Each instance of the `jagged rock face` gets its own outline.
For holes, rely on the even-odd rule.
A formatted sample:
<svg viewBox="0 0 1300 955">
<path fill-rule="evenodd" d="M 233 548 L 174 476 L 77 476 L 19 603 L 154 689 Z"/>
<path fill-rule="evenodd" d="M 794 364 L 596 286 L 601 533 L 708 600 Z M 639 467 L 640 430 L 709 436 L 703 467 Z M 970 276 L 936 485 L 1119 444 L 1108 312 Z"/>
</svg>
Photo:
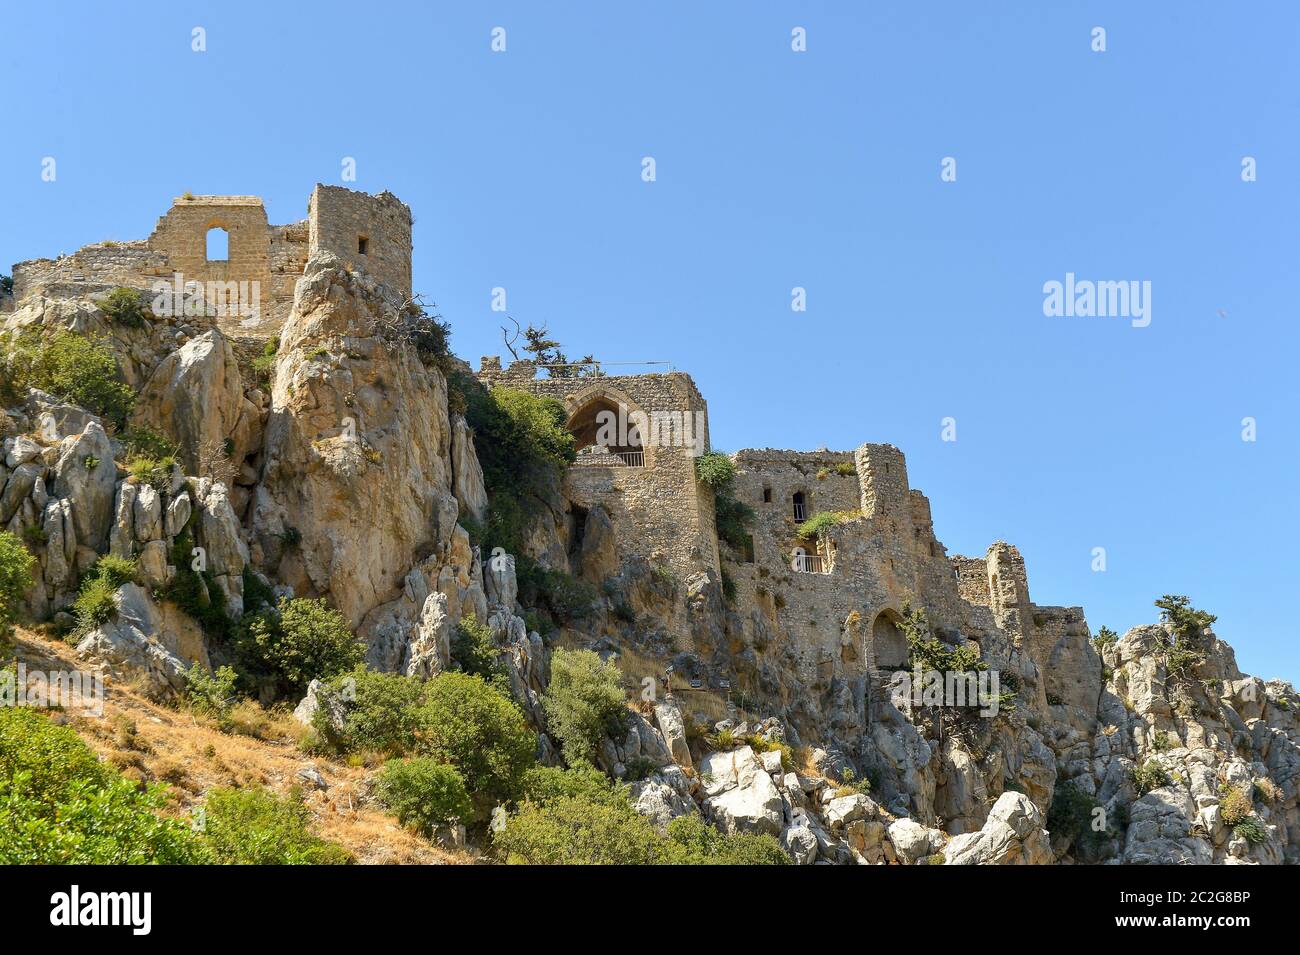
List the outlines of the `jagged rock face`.
<svg viewBox="0 0 1300 955">
<path fill-rule="evenodd" d="M 246 397 L 233 348 L 220 331 L 213 329 L 189 341 L 162 360 L 149 379 L 138 400 L 135 422 L 167 435 L 175 441 L 189 473 L 198 473 L 200 448 L 227 454 L 234 461 L 239 462 L 260 443 L 260 414 L 258 408 Z"/>
<path fill-rule="evenodd" d="M 296 593 L 327 594 L 354 627 L 375 607 L 398 596 L 406 573 L 419 559 L 449 551 L 458 508 L 453 492 L 449 454 L 451 434 L 443 375 L 422 365 L 413 346 L 384 331 L 398 322 L 399 305 L 385 289 L 347 271 L 327 253 L 312 259 L 297 286 L 294 309 L 282 332 L 266 437 L 264 474 L 252 508 L 258 563 L 274 578 L 293 586 Z M 299 542 L 285 546 L 291 528 Z"/>
<path fill-rule="evenodd" d="M 54 469 L 53 494 L 73 501 L 73 520 L 78 543 L 100 552 L 106 546 L 114 495 L 115 473 L 111 443 L 100 424 L 92 421 L 80 435 L 64 439 L 59 446 L 59 457 Z"/>
<path fill-rule="evenodd" d="M 486 514 L 488 499 L 483 473 L 474 448 L 473 437 L 463 417 L 458 415 L 454 422 L 451 449 L 453 488 L 461 513 L 469 516 L 478 521 L 482 521 Z"/>
<path fill-rule="evenodd" d="M 144 589 L 133 583 L 126 583 L 115 594 L 117 613 L 113 619 L 88 633 L 77 646 L 78 655 L 102 663 L 128 677 L 143 676 L 152 692 L 163 695 L 179 693 L 185 686 L 184 672 L 195 662 L 207 668 L 209 663 L 201 631 L 194 622 L 167 605 L 158 606 Z"/>
</svg>

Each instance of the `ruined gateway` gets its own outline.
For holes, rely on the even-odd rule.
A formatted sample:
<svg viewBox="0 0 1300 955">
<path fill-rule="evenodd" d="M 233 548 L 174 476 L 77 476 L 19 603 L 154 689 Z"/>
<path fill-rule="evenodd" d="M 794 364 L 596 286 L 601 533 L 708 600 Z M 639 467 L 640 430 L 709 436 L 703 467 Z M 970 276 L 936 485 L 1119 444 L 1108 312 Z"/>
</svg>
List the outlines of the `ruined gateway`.
<svg viewBox="0 0 1300 955">
<path fill-rule="evenodd" d="M 147 240 L 93 245 L 64 258 L 17 263 L 11 296 L 0 299 L 0 337 L 100 334 L 115 350 L 122 378 L 139 396 L 133 420 L 161 431 L 185 448 L 175 479 L 161 490 L 86 460 L 122 462 L 122 444 L 96 416 L 35 390 L 0 418 L 0 526 L 18 534 L 40 527 L 39 572 L 26 609 L 39 622 L 66 612 L 81 576 L 103 552 L 138 558 L 144 584 L 121 596 L 137 624 L 91 634 L 79 653 L 174 694 L 190 661 L 211 661 L 202 632 L 147 591 L 176 573 L 169 556 L 178 535 L 190 527 L 232 616 L 241 612 L 247 569 L 268 587 L 329 599 L 365 641 L 371 667 L 428 677 L 447 667 L 447 630 L 470 613 L 489 622 L 519 702 L 551 754 L 541 702 L 552 645 L 592 647 L 621 664 L 633 701 L 648 683 L 660 692 L 625 740 L 606 740 L 601 766 L 617 778 L 649 759 L 655 770 L 631 784 L 638 808 L 658 822 L 697 812 L 722 829 L 771 833 L 797 863 L 1049 863 L 1053 861 L 1279 863 L 1300 860 L 1300 698 L 1289 684 L 1242 675 L 1229 645 L 1207 632 L 1204 657 L 1189 675 L 1168 666 L 1169 626 L 1140 626 L 1113 640 L 1094 640 L 1081 608 L 1033 604 L 1024 562 L 1014 545 L 995 541 L 981 557 L 949 555 L 935 533 L 926 496 L 910 486 L 903 452 L 882 443 L 841 451 L 742 450 L 732 454 L 731 498 L 753 510 L 742 539 L 719 540 L 715 490 L 699 478 L 696 461 L 709 448 L 707 403 L 687 373 L 552 377 L 527 360 L 456 367 L 478 383 L 557 399 L 581 451 L 531 516 L 526 556 L 592 584 L 596 605 L 544 638 L 518 598 L 515 556 L 483 554 L 470 537 L 489 505 L 473 433 L 449 396 L 447 376 L 392 331 L 411 310 L 411 211 L 395 197 L 317 185 L 303 222 L 273 227 L 256 197 L 180 196 Z M 918 608 L 943 646 L 973 650 L 1010 695 L 996 715 L 941 724 L 923 702 L 896 690 L 909 665 L 909 611 Z M 137 288 L 145 304 L 170 290 L 178 304 L 211 289 L 241 306 L 217 312 L 158 308 L 138 327 L 110 322 L 101 307 L 106 291 Z M 1047 831 L 1049 808 L 1066 786 L 1104 810 L 1107 824 L 1084 856 L 1075 834 Z M 1222 817 L 1224 793 L 1244 786 L 1266 837 L 1248 839 Z M 812 765 L 795 770 L 739 742 L 749 732 L 807 749 Z M 197 447 L 222 445 L 233 465 L 223 481 L 205 472 Z M 714 748 L 684 730 L 690 722 L 731 730 L 737 746 Z M 250 370 L 267 340 L 279 342 L 265 382 Z M 204 246 L 211 229 L 228 233 L 228 256 L 213 260 Z M 609 442 L 601 425 L 630 419 L 640 424 Z M 1143 786 L 1138 773 L 1155 765 L 1164 784 Z M 816 534 L 799 527 L 826 514 Z M 846 784 L 870 778 L 870 795 Z"/>
</svg>

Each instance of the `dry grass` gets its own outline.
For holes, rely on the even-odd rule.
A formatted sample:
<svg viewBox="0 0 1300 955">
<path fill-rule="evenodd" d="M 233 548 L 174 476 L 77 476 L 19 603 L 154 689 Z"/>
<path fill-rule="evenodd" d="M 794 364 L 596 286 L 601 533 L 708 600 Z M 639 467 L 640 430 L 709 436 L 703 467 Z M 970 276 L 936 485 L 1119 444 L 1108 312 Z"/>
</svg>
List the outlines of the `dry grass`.
<svg viewBox="0 0 1300 955">
<path fill-rule="evenodd" d="M 367 801 L 367 770 L 327 759 L 306 757 L 297 747 L 299 730 L 289 711 L 282 708 L 267 710 L 252 703 L 237 706 L 237 733 L 223 733 L 212 723 L 183 710 L 157 704 L 134 687 L 108 680 L 104 716 L 60 715 L 106 761 L 137 782 L 160 781 L 171 783 L 175 811 L 184 813 L 214 787 L 264 786 L 283 795 L 302 785 L 314 834 L 344 846 L 362 864 L 464 864 L 476 861 L 470 854 L 445 851 L 402 828 L 395 819 Z M 17 657 L 34 669 L 77 669 L 80 665 L 68 645 L 19 629 L 16 644 Z M 314 765 L 327 782 L 326 791 L 305 787 L 297 772 Z"/>
</svg>

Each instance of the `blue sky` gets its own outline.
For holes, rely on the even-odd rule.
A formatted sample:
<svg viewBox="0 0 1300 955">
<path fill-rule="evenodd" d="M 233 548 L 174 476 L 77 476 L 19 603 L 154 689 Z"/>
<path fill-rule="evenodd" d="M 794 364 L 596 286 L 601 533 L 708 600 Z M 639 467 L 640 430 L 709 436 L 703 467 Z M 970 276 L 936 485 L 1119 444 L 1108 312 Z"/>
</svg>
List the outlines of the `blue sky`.
<svg viewBox="0 0 1300 955">
<path fill-rule="evenodd" d="M 980 554 L 999 537 L 1022 548 L 1036 602 L 1084 605 L 1093 628 L 1151 622 L 1155 597 L 1173 591 L 1214 612 L 1246 671 L 1300 680 L 1300 642 L 1293 605 L 1300 524 L 1295 503 L 1300 192 L 1300 8 L 1293 4 L 965 3 L 311 3 L 139 4 L 7 3 L 0 52 L 7 115 L 0 138 L 0 267 L 108 238 L 144 238 L 180 192 L 261 194 L 273 223 L 301 220 L 314 182 L 339 183 L 344 156 L 356 158 L 356 189 L 393 191 L 415 210 L 415 284 L 454 326 L 453 348 L 467 359 L 503 352 L 490 289 L 504 286 L 515 319 L 548 324 L 572 352 L 625 361 L 664 359 L 691 373 L 709 400 L 714 446 L 849 449 L 864 441 L 896 443 L 907 455 L 912 483 L 930 496 L 938 535 L 952 553 Z M 1124 318 L 1045 317 L 1043 283 L 1078 278 L 1152 282 L 1151 325 L 1136 329 Z M 790 310 L 792 287 L 807 289 L 807 312 Z M 791 29 L 807 29 L 807 52 L 791 51 Z M 957 181 L 940 181 L 942 158 L 956 158 Z M 506 29 L 506 52 L 490 51 L 490 30 Z M 1244 156 L 1256 158 L 1258 181 L 1241 181 Z M 1092 548 L 1106 547 L 1107 571 L 1092 572 Z M 956 418 L 957 441 L 941 441 L 942 418 Z M 41 181 L 44 156 L 57 159 L 57 181 Z M 193 27 L 206 29 L 207 52 L 191 51 Z M 1241 440 L 1243 417 L 1257 419 L 1257 441 Z M 1106 28 L 1106 52 L 1091 51 L 1094 26 Z M 656 159 L 656 182 L 641 181 L 644 156 Z"/>
</svg>

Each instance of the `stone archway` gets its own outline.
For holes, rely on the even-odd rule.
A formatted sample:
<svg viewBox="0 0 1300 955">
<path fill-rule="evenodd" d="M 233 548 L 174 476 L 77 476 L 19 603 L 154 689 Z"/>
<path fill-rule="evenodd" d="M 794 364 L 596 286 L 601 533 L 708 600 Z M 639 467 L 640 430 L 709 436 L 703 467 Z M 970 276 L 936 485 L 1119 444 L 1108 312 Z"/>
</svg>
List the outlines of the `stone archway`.
<svg viewBox="0 0 1300 955">
<path fill-rule="evenodd" d="M 624 393 L 606 385 L 598 385 L 578 395 L 566 399 L 565 404 L 569 414 L 566 426 L 575 439 L 575 446 L 580 453 L 594 448 L 599 453 L 623 456 L 630 463 L 649 465 L 652 452 L 644 441 L 642 432 L 649 420 L 644 411 Z"/>
</svg>

